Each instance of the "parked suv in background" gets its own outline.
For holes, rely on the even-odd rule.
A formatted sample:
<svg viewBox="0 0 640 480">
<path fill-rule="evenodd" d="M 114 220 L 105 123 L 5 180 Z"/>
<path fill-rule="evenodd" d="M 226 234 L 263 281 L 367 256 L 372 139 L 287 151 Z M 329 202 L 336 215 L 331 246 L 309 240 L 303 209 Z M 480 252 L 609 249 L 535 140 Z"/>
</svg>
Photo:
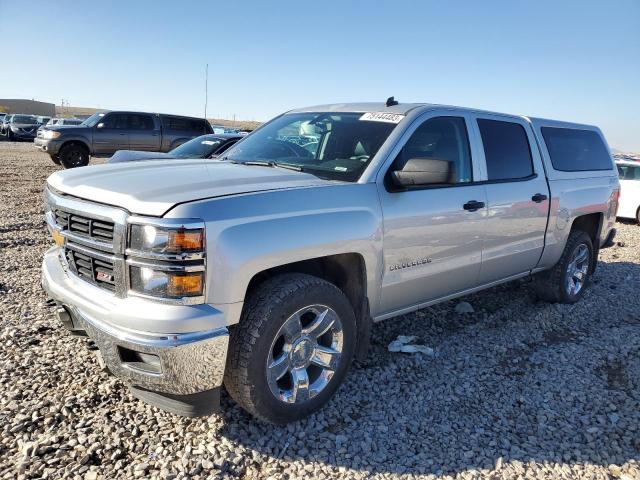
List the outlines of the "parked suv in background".
<svg viewBox="0 0 640 480">
<path fill-rule="evenodd" d="M 4 128 L 5 134 L 9 140 L 31 140 L 35 138 L 39 124 L 36 116 L 32 115 L 15 114 L 10 116 L 10 120 L 6 123 Z"/>
<path fill-rule="evenodd" d="M 529 275 L 540 298 L 553 302 L 574 303 L 584 295 L 597 263 L 600 248 L 612 245 L 619 189 L 618 175 L 601 131 L 592 126 L 453 107 L 388 103 L 326 105 L 290 111 L 272 120 L 229 149 L 218 161 L 134 162 L 53 173 L 47 180 L 45 214 L 55 245 L 44 256 L 41 284 L 58 305 L 58 316 L 66 328 L 93 339 L 111 372 L 130 383 L 135 395 L 168 410 L 188 415 L 206 414 L 216 408 L 222 383 L 236 402 L 257 417 L 277 424 L 297 420 L 324 406 L 342 382 L 353 358 L 365 358 L 373 323 Z M 316 139 L 302 148 L 299 137 Z"/>
<path fill-rule="evenodd" d="M 39 131 L 35 144 L 37 148 L 49 154 L 53 161 L 68 168 L 88 165 L 90 156 L 101 157 L 110 156 L 118 150 L 142 150 L 166 152 L 197 136 L 213 132 L 208 121 L 204 119 L 172 115 L 137 112 L 113 111 L 96 113 L 77 126 L 47 126 Z"/>
<path fill-rule="evenodd" d="M 79 125 L 83 123 L 83 119 L 73 118 L 59 118 L 56 117 L 49 119 L 43 127 L 54 126 L 67 125 Z"/>
<path fill-rule="evenodd" d="M 634 219 L 640 223 L 640 162 L 630 161 L 617 161 L 616 164 L 619 174 L 621 187 L 618 216 L 624 218 Z"/>
</svg>

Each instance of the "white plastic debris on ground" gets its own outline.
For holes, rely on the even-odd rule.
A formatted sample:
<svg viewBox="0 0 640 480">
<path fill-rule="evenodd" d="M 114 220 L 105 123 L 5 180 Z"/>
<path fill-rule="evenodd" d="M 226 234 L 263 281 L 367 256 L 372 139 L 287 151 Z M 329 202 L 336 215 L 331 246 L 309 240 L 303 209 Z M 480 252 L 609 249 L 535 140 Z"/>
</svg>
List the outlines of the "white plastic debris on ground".
<svg viewBox="0 0 640 480">
<path fill-rule="evenodd" d="M 419 345 L 412 343 L 417 340 L 417 336 L 410 336 L 400 335 L 388 345 L 388 349 L 390 352 L 417 353 L 422 353 L 430 356 L 436 355 L 433 349 L 424 345 Z"/>
<path fill-rule="evenodd" d="M 463 301 L 458 303 L 455 307 L 455 312 L 459 314 L 474 313 L 474 310 L 471 304 Z"/>
</svg>

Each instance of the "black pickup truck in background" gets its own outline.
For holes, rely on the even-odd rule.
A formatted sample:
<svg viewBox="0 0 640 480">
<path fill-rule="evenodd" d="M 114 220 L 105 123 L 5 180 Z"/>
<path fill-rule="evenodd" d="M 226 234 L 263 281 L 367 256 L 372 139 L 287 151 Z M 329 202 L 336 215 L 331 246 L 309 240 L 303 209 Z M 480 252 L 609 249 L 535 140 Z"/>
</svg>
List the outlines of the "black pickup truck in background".
<svg viewBox="0 0 640 480">
<path fill-rule="evenodd" d="M 99 157 L 109 156 L 118 150 L 134 150 L 167 152 L 197 136 L 213 133 L 212 127 L 206 119 L 173 115 L 138 112 L 111 111 L 96 113 L 77 126 L 48 126 L 39 130 L 35 142 L 35 147 L 49 154 L 54 162 L 67 168 L 71 168 L 88 165 L 90 156 Z"/>
</svg>

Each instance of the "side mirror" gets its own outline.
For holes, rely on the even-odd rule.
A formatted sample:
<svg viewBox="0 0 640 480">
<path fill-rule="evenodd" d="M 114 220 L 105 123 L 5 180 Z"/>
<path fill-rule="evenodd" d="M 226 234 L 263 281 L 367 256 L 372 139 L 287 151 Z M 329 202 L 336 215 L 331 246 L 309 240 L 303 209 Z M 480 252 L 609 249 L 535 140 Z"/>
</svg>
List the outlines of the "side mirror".
<svg viewBox="0 0 640 480">
<path fill-rule="evenodd" d="M 452 183 L 450 178 L 452 170 L 450 161 L 424 158 L 412 158 L 407 161 L 401 170 L 392 171 L 392 177 L 393 181 L 397 186 L 402 187 Z"/>
<path fill-rule="evenodd" d="M 104 128 L 104 123 L 101 122 L 97 124 L 96 127 L 97 128 L 99 129 Z"/>
</svg>

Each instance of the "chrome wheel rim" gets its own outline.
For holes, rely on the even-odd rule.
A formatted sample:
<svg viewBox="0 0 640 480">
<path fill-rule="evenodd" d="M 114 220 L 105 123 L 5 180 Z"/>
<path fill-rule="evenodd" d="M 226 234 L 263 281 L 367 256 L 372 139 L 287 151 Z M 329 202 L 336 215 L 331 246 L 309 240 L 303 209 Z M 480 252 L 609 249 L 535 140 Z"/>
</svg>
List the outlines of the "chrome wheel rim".
<svg viewBox="0 0 640 480">
<path fill-rule="evenodd" d="M 278 400 L 290 404 L 300 404 L 314 397 L 326 388 L 338 367 L 343 349 L 343 329 L 339 316 L 332 308 L 322 305 L 311 305 L 298 310 L 286 320 L 275 336 L 270 348 L 266 368 L 267 380 L 272 393 Z"/>
<path fill-rule="evenodd" d="M 566 290 L 569 295 L 577 295 L 582 289 L 586 281 L 589 267 L 589 249 L 585 244 L 581 244 L 575 249 L 567 268 L 566 285 Z"/>
</svg>

